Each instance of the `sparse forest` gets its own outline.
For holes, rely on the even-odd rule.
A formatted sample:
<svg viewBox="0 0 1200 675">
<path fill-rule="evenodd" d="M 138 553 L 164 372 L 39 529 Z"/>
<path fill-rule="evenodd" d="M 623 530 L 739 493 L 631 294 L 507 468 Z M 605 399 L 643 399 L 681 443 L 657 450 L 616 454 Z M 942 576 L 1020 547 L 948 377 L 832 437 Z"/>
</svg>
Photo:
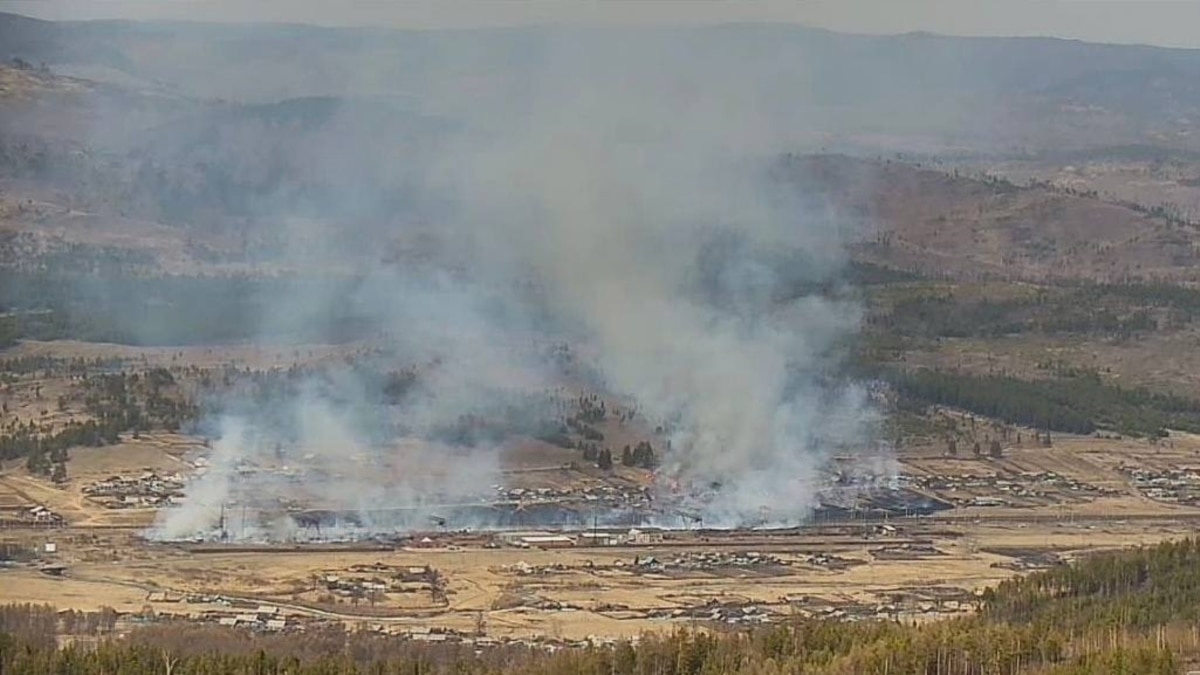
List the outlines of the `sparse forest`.
<svg viewBox="0 0 1200 675">
<path fill-rule="evenodd" d="M 1200 401 L 1179 396 L 1151 392 L 1143 388 L 1124 388 L 1104 382 L 1096 373 L 1082 373 L 1076 376 L 1033 381 L 1001 375 L 979 375 L 933 370 L 889 370 L 885 376 L 899 396 L 901 406 L 919 410 L 925 406 L 936 405 L 958 408 L 1011 423 L 1042 429 L 1081 434 L 1088 434 L 1101 430 L 1136 436 L 1161 437 L 1170 429 L 1200 432 Z"/>
<path fill-rule="evenodd" d="M 60 271 L 89 269 L 79 264 L 44 263 L 57 272 L 12 270 L 0 265 L 0 349 L 20 339 L 49 340 L 65 339 L 138 345 L 191 345 L 237 343 L 256 337 L 287 342 L 341 342 L 362 337 L 370 330 L 351 302 L 313 311 L 312 315 L 291 315 L 273 324 L 262 320 L 268 314 L 270 300 L 293 292 L 299 296 L 313 292 L 352 295 L 355 279 L 284 279 L 256 276 L 189 277 L 153 275 L 64 273 Z"/>
<path fill-rule="evenodd" d="M 1200 291 L 1184 286 L 1135 282 L 1116 284 L 1085 284 L 1036 287 L 1001 284 L 979 288 L 965 288 L 952 284 L 922 282 L 887 286 L 873 292 L 870 300 L 877 308 L 868 319 L 868 328 L 879 333 L 899 337 L 932 339 L 1032 335 L 1073 335 L 1090 338 L 1125 339 L 1161 330 L 1179 329 L 1191 324 L 1200 314 Z"/>
<path fill-rule="evenodd" d="M 83 373 L 74 375 L 76 385 L 72 397 L 62 396 L 56 404 L 63 411 L 69 406 L 82 408 L 82 419 L 72 419 L 60 425 L 36 419 L 13 419 L 0 430 L 0 459 L 26 458 L 26 467 L 34 474 L 64 478 L 70 448 L 81 446 L 94 447 L 118 443 L 121 433 L 138 433 L 153 430 L 178 431 L 183 424 L 196 418 L 197 408 L 179 390 L 174 376 L 165 368 L 155 368 L 145 372 L 87 373 L 85 364 L 68 365 L 68 371 Z M 17 360 L 9 372 L 20 372 L 23 367 L 49 366 L 40 360 L 21 361 Z M 35 396 L 41 396 L 40 386 L 34 385 Z"/>
</svg>

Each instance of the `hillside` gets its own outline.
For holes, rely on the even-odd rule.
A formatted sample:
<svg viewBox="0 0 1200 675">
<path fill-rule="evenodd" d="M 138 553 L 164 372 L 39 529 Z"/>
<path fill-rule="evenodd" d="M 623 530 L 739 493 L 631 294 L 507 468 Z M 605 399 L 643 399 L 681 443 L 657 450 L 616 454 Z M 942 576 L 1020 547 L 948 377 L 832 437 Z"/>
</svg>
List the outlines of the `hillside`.
<svg viewBox="0 0 1200 675">
<path fill-rule="evenodd" d="M 961 38 L 930 35 L 864 36 L 777 25 L 726 25 L 691 31 L 666 28 L 529 28 L 474 31 L 400 31 L 277 25 L 224 26 L 186 23 L 48 22 L 0 13 L 0 60 L 16 57 L 63 72 L 201 98 L 266 102 L 321 96 L 404 96 L 431 114 L 472 107 L 478 112 L 514 106 L 539 88 L 546 59 L 566 70 L 598 53 L 614 68 L 635 68 L 647 62 L 669 69 L 684 61 L 704 63 L 712 74 L 742 68 L 782 91 L 804 92 L 803 102 L 763 101 L 762 110 L 781 120 L 802 119 L 815 144 L 854 143 L 868 137 L 887 146 L 1039 151 L 1139 142 L 1165 147 L 1198 147 L 1192 121 L 1200 107 L 1200 51 L 1093 44 L 1065 40 Z"/>
<path fill-rule="evenodd" d="M 950 173 L 895 161 L 864 160 L 841 156 L 793 156 L 783 170 L 801 192 L 815 193 L 814 201 L 829 200 L 838 216 L 849 219 L 867 237 L 855 250 L 862 260 L 934 277 L 962 280 L 996 279 L 1033 281 L 1074 280 L 1109 282 L 1131 279 L 1166 279 L 1195 282 L 1199 226 L 1151 213 L 1135 204 L 1114 203 L 1045 186 L 1023 187 L 990 176 Z"/>
<path fill-rule="evenodd" d="M 1061 179 L 1081 174 L 1066 164 L 1104 156 L 1107 170 L 1153 172 L 1183 189 L 1199 172 L 1193 154 L 1162 140 L 1163 119 L 1184 120 L 1199 100 L 1186 78 L 1200 67 L 1197 52 L 1039 40 L 960 39 L 923 35 L 865 37 L 786 27 L 724 26 L 696 31 L 525 29 L 462 34 L 249 25 L 226 31 L 210 25 L 40 22 L 0 14 L 11 64 L 0 69 L 0 241 L 1 307 L 29 317 L 4 327 L 4 340 L 70 338 L 165 343 L 246 338 L 281 277 L 328 287 L 322 298 L 355 293 L 364 261 L 404 266 L 433 255 L 427 236 L 445 224 L 447 195 L 429 188 L 444 156 L 463 141 L 487 143 L 534 104 L 549 54 L 565 74 L 587 56 L 612 53 L 614 71 L 644 58 L 689 59 L 716 68 L 698 45 L 722 45 L 722 58 L 804 94 L 761 102 L 771 115 L 798 116 L 788 143 L 766 149 L 802 220 L 847 232 L 851 256 L 845 272 L 867 312 L 854 367 L 889 380 L 923 404 L 970 405 L 1026 423 L 1030 414 L 1006 403 L 1012 396 L 1047 400 L 1099 380 L 1191 397 L 1194 364 L 1179 349 L 1197 337 L 1197 225 L 1179 210 L 1164 208 L 1153 190 L 1113 192 Z M 1181 418 L 1172 411 L 1115 392 L 1061 425 L 1082 429 L 1108 429 L 1117 410 L 1125 430 L 1147 435 Z M 337 317 L 338 329 L 305 333 L 351 339 L 371 328 L 354 301 L 304 310 L 303 316 Z M 1053 140 L 1013 159 L 993 154 L 997 147 L 1044 134 Z M 955 386 L 995 375 L 1019 381 L 983 381 L 986 401 L 957 396 Z M 890 149 L 927 143 L 962 150 L 945 156 L 897 154 Z M 118 324 L 132 316 L 151 321 L 153 330 L 131 330 Z M 907 381 L 923 369 L 961 380 Z M 786 276 L 808 290 L 800 259 Z M 681 92 L 704 82 L 681 70 Z M 777 65 L 786 55 L 806 64 L 794 72 Z M 237 91 L 236 78 L 255 83 L 255 91 Z M 853 154 L 809 151 L 827 145 Z M 1038 172 L 1013 172 L 1036 161 Z"/>
</svg>

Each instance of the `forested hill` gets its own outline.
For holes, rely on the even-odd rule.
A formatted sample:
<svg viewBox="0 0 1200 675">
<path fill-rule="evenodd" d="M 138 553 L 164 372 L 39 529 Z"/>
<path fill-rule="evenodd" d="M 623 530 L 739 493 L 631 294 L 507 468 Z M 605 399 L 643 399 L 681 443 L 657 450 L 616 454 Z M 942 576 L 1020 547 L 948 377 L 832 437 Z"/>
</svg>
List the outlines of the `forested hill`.
<svg viewBox="0 0 1200 675">
<path fill-rule="evenodd" d="M 847 623 L 809 618 L 750 632 L 711 633 L 686 631 L 667 636 L 648 636 L 637 642 L 554 652 L 505 645 L 477 651 L 464 646 L 422 646 L 372 634 L 328 631 L 317 634 L 268 637 L 190 626 L 143 628 L 92 650 L 56 647 L 57 632 L 69 618 L 73 629 L 103 630 L 104 620 L 57 616 L 50 607 L 10 606 L 0 611 L 0 672 L 28 675 L 159 675 L 216 675 L 284 673 L 303 675 L 420 673 L 578 675 L 668 675 L 804 673 L 808 675 L 1094 675 L 1117 673 L 1136 675 L 1176 675 L 1200 657 L 1200 641 L 1193 627 L 1200 618 L 1200 539 L 1106 554 L 1002 584 L 980 596 L 978 613 L 970 617 L 918 625 L 884 622 Z"/>
</svg>

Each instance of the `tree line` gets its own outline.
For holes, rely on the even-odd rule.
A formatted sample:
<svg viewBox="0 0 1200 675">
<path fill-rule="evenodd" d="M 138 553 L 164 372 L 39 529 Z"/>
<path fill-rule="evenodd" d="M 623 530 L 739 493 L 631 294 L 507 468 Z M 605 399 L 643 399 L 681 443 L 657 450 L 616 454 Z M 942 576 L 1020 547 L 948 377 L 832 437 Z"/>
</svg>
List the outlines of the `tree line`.
<svg viewBox="0 0 1200 675">
<path fill-rule="evenodd" d="M 203 277 L 137 274 L 107 271 L 89 272 L 90 266 L 57 262 L 29 270 L 0 266 L 0 350 L 22 339 L 48 340 L 67 339 L 146 346 L 223 344 L 261 337 L 292 342 L 343 342 L 364 336 L 375 328 L 353 302 L 315 304 L 307 311 L 270 324 L 262 320 L 283 299 L 300 296 L 354 298 L 355 278 L 281 277 L 239 275 Z"/>
<path fill-rule="evenodd" d="M 913 338 L 985 338 L 1033 333 L 1050 335 L 1073 334 L 1122 339 L 1163 329 L 1183 327 L 1200 315 L 1200 293 L 1166 285 L 1110 284 L 1045 289 L 1015 297 L 971 297 L 951 287 L 918 289 L 899 293 L 894 289 L 876 294 L 876 309 L 868 318 L 868 326 L 874 333 Z"/>
<path fill-rule="evenodd" d="M 1011 423 L 1037 428 L 1079 434 L 1089 434 L 1101 430 L 1142 437 L 1163 437 L 1172 429 L 1200 433 L 1200 401 L 1176 395 L 1152 392 L 1143 388 L 1125 388 L 1105 382 L 1095 373 L 1077 377 L 1039 380 L 1026 380 L 999 374 L 977 375 L 950 371 L 926 369 L 915 370 L 885 369 L 882 374 L 899 396 L 901 408 L 920 408 L 931 405 L 952 407 Z"/>
<path fill-rule="evenodd" d="M 869 289 L 874 309 L 868 318 L 868 327 L 877 335 L 913 338 L 983 338 L 1032 333 L 1051 335 L 1068 334 L 1123 339 L 1159 330 L 1180 329 L 1200 318 L 1200 289 L 1164 282 L 1144 281 L 1116 283 L 1079 283 L 1019 289 L 1016 295 L 1012 286 L 1005 286 L 999 293 L 987 288 L 963 289 L 953 285 L 926 281 L 914 284 L 891 284 Z"/>
</svg>

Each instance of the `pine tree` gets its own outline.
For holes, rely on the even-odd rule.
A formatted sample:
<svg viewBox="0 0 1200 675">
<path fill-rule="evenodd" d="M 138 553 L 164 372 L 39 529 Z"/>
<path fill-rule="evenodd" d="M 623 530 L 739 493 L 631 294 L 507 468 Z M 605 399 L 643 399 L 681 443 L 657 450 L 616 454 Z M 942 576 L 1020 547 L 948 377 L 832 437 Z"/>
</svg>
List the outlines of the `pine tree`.
<svg viewBox="0 0 1200 675">
<path fill-rule="evenodd" d="M 44 452 L 40 448 L 31 452 L 28 456 L 26 464 L 27 470 L 32 474 L 42 476 L 47 475 L 51 470 L 51 462 Z"/>
</svg>

